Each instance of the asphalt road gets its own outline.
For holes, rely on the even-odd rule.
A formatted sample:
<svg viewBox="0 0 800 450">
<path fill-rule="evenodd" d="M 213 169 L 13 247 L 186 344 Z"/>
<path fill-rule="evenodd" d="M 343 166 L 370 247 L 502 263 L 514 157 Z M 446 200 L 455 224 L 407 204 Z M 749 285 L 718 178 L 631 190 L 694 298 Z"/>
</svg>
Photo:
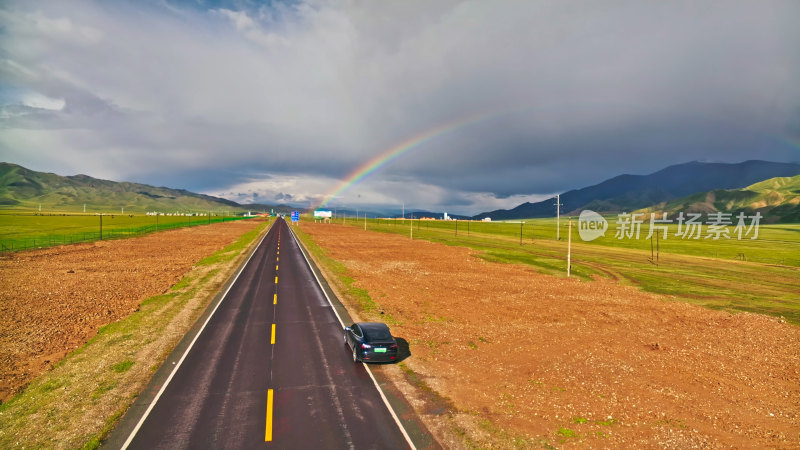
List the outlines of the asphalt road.
<svg viewBox="0 0 800 450">
<path fill-rule="evenodd" d="M 384 403 L 371 378 L 361 363 L 355 364 L 343 343 L 341 326 L 283 220 L 279 219 L 262 242 L 200 334 L 129 443 L 128 449 L 179 448 L 358 448 L 409 448 L 406 439 Z"/>
</svg>

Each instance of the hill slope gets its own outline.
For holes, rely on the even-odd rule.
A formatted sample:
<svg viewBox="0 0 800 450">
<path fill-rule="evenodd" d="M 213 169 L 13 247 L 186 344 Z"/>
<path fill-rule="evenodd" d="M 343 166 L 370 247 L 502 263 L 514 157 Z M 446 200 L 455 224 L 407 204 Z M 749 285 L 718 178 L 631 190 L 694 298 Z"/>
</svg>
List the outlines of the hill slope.
<svg viewBox="0 0 800 450">
<path fill-rule="evenodd" d="M 800 164 L 752 160 L 736 164 L 692 162 L 671 166 L 648 175 L 621 175 L 610 179 L 596 185 L 569 191 L 561 195 L 562 213 L 569 214 L 584 209 L 610 213 L 626 212 L 661 204 L 695 193 L 719 189 L 739 189 L 769 178 L 800 175 Z M 475 219 L 490 217 L 494 220 L 501 220 L 542 217 L 551 217 L 555 215 L 554 199 L 549 199 L 538 203 L 525 203 L 509 210 L 499 210 L 478 214 Z"/>
<path fill-rule="evenodd" d="M 718 211 L 736 213 L 741 211 L 751 215 L 757 211 L 761 213 L 765 222 L 800 222 L 800 175 L 792 177 L 776 177 L 753 184 L 742 189 L 714 190 L 697 193 L 672 201 L 660 208 L 648 208 L 660 211 L 668 212 L 672 215 L 682 211 L 706 213 Z"/>
<path fill-rule="evenodd" d="M 247 207 L 232 201 L 179 189 L 174 189 L 127 182 L 119 182 L 97 179 L 86 175 L 62 176 L 51 173 L 36 172 L 15 164 L 7 163 L 0 163 L 0 207 L 38 208 L 40 204 L 45 209 L 63 211 L 82 211 L 85 203 L 87 211 L 118 211 L 124 207 L 126 211 L 142 213 L 148 211 L 175 212 L 245 212 Z"/>
</svg>

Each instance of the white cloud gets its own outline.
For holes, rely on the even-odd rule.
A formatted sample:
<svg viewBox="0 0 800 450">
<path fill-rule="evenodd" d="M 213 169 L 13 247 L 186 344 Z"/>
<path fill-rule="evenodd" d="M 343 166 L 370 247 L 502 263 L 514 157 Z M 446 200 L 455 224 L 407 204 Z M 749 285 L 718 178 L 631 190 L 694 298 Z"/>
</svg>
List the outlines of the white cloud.
<svg viewBox="0 0 800 450">
<path fill-rule="evenodd" d="M 53 110 L 62 110 L 66 104 L 64 98 L 51 98 L 41 94 L 33 92 L 23 95 L 21 102 L 22 104 L 34 108 Z"/>
<path fill-rule="evenodd" d="M 449 190 L 432 184 L 419 182 L 412 179 L 389 179 L 377 177 L 354 185 L 332 199 L 325 207 L 331 209 L 355 209 L 361 206 L 383 210 L 400 210 L 404 205 L 419 210 L 441 211 L 444 205 L 449 205 L 451 214 L 473 214 L 472 209 L 477 208 L 482 211 L 513 207 L 521 203 L 539 201 L 551 197 L 547 195 L 518 195 L 500 199 L 488 192 L 468 192 L 455 194 Z M 286 203 L 315 208 L 332 191 L 331 186 L 338 186 L 341 181 L 329 177 L 311 176 L 300 174 L 275 174 L 263 173 L 255 179 L 235 184 L 224 189 L 204 192 L 209 195 L 217 196 L 243 203 L 267 203 L 271 204 Z"/>
</svg>

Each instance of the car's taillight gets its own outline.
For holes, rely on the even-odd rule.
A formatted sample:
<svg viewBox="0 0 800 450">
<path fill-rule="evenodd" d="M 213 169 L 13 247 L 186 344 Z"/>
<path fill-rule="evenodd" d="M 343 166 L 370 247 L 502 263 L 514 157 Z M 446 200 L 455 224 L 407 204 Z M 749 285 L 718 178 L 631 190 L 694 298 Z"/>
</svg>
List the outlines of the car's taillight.
<svg viewBox="0 0 800 450">
<path fill-rule="evenodd" d="M 371 348 L 372 346 L 368 344 L 362 343 L 361 346 L 361 348 L 366 349 Z"/>
<path fill-rule="evenodd" d="M 398 344 L 394 343 L 396 344 L 392 344 L 388 347 L 391 349 L 396 349 L 398 348 Z"/>
</svg>

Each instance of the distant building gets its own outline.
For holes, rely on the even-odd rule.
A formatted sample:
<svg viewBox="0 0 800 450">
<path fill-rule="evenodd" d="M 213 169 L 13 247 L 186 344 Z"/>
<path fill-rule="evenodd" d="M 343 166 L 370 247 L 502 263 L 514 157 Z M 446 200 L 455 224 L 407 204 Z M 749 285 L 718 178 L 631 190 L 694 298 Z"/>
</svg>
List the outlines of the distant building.
<svg viewBox="0 0 800 450">
<path fill-rule="evenodd" d="M 487 217 L 481 220 L 484 222 L 490 222 L 493 220 L 489 217 Z"/>
</svg>

